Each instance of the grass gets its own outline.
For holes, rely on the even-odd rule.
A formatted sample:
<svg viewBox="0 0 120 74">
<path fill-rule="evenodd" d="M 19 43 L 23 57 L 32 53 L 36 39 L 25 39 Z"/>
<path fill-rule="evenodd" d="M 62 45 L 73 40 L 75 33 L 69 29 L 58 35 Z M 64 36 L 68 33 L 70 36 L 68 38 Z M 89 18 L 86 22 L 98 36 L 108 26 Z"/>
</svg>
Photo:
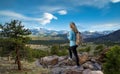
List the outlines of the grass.
<svg viewBox="0 0 120 74">
<path fill-rule="evenodd" d="M 17 66 L 18 65 L 14 64 L 14 60 L 9 61 L 5 60 L 0 60 L 0 74 L 49 74 L 50 72 L 50 70 L 45 68 L 39 67 L 35 65 L 35 62 L 33 62 L 21 61 L 22 65 L 22 70 L 21 71 L 17 70 Z M 6 57 L 5 56 L 5 58 L 6 58 Z"/>
<path fill-rule="evenodd" d="M 9 71 L 9 74 L 49 74 L 50 72 L 50 70 L 49 69 L 41 68 L 36 68 L 33 70 L 29 70 L 31 69 L 26 70 L 28 69 L 19 71 L 17 70 L 13 70 Z"/>
</svg>

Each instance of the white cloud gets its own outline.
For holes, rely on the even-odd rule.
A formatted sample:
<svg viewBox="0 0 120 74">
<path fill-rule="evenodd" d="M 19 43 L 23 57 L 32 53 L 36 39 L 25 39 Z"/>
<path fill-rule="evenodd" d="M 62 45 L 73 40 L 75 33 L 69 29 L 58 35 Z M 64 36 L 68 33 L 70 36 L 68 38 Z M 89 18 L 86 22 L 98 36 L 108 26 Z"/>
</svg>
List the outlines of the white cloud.
<svg viewBox="0 0 120 74">
<path fill-rule="evenodd" d="M 58 18 L 53 15 L 49 13 L 44 13 L 43 17 L 38 20 L 38 22 L 39 20 L 41 24 L 44 25 L 45 25 L 51 22 L 52 19 L 56 19 Z"/>
<path fill-rule="evenodd" d="M 18 18 L 24 19 L 28 19 L 29 18 L 24 16 L 24 15 L 11 11 L 7 11 L 9 10 L 5 11 L 0 11 L 0 15 L 5 16 Z"/>
<path fill-rule="evenodd" d="M 56 6 L 44 5 L 46 6 L 40 6 L 37 8 L 41 11 L 45 12 L 49 12 L 53 13 L 59 10 L 65 9 L 67 8 L 61 5 L 61 6 L 54 5 Z"/>
<path fill-rule="evenodd" d="M 60 1 L 52 0 L 53 1 L 51 2 L 51 0 L 49 1 L 47 1 L 47 3 L 51 3 L 49 2 L 53 3 L 55 5 L 48 5 L 50 4 L 44 5 L 42 5 L 38 7 L 39 11 L 43 12 L 47 12 L 54 13 L 60 10 L 72 10 L 77 8 L 75 7 L 82 6 L 88 6 L 100 8 L 108 7 L 111 2 L 114 3 L 120 2 L 120 0 L 68 0 L 70 1 L 64 0 L 58 0 Z M 56 3 L 57 2 L 59 3 Z"/>
<path fill-rule="evenodd" d="M 100 8 L 102 8 L 109 4 L 109 1 L 111 0 L 80 0 L 82 1 L 78 0 L 74 0 L 77 1 L 72 3 L 74 3 L 74 5 L 83 6 L 92 6 Z M 75 3 L 76 3 L 77 4 L 75 4 Z M 73 0 L 72 0 L 72 1 L 73 1 Z"/>
<path fill-rule="evenodd" d="M 66 15 L 67 13 L 67 11 L 65 10 L 61 10 L 57 12 L 61 15 Z"/>
<path fill-rule="evenodd" d="M 120 0 L 110 0 L 114 3 L 116 3 L 120 2 Z"/>
<path fill-rule="evenodd" d="M 116 3 L 120 2 L 120 0 L 70 0 L 69 3 L 71 6 L 90 6 L 94 7 L 101 8 L 108 6 L 109 6 L 110 3 L 113 2 L 111 3 Z"/>
<path fill-rule="evenodd" d="M 39 18 L 29 17 L 26 16 L 12 11 L 0 11 L 0 15 L 3 16 L 5 16 L 9 19 L 20 19 L 21 21 L 21 19 L 25 21 L 31 21 L 38 22 L 43 25 L 45 25 L 51 22 L 51 20 L 56 19 L 58 18 L 50 13 L 44 13 L 42 17 Z"/>
</svg>

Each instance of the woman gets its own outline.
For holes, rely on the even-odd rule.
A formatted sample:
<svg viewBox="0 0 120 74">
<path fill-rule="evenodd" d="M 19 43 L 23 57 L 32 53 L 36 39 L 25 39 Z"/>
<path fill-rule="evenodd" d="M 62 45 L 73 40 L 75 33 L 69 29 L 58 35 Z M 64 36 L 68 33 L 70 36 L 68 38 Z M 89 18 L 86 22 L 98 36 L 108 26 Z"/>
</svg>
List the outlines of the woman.
<svg viewBox="0 0 120 74">
<path fill-rule="evenodd" d="M 70 22 L 70 27 L 71 29 L 68 35 L 68 38 L 70 42 L 69 53 L 69 58 L 67 59 L 72 60 L 72 53 L 73 53 L 76 59 L 77 68 L 78 67 L 80 67 L 79 60 L 79 59 L 76 48 L 78 47 L 76 44 L 76 33 L 78 33 L 77 27 L 76 26 L 74 22 L 72 22 L 71 24 Z"/>
</svg>

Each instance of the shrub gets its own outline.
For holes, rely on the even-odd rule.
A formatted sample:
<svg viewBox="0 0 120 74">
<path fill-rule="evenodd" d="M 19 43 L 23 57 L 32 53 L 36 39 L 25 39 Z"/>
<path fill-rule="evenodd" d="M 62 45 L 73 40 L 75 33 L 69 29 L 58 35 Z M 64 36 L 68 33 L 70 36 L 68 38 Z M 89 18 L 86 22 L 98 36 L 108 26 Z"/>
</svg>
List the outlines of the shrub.
<svg viewBox="0 0 120 74">
<path fill-rule="evenodd" d="M 32 50 L 32 56 L 35 58 L 39 58 L 43 57 L 48 56 L 49 52 L 48 52 L 44 50 L 43 50 L 36 49 Z"/>
<path fill-rule="evenodd" d="M 78 51 L 81 52 L 90 52 L 91 48 L 92 47 L 88 46 L 87 47 L 79 49 Z"/>
<path fill-rule="evenodd" d="M 65 49 L 61 49 L 63 50 L 59 50 L 58 56 L 64 56 L 68 54 L 67 50 Z"/>
<path fill-rule="evenodd" d="M 84 50 L 87 52 L 90 52 L 91 48 L 89 45 L 88 48 L 87 46 Z"/>
<path fill-rule="evenodd" d="M 104 47 L 103 45 L 97 45 L 94 51 L 95 56 L 96 55 L 97 55 L 101 54 L 99 53 L 103 51 Z"/>
<path fill-rule="evenodd" d="M 120 74 L 120 46 L 114 46 L 106 53 L 105 62 L 103 65 L 104 73 L 107 74 Z"/>
<path fill-rule="evenodd" d="M 52 46 L 50 51 L 51 55 L 57 55 L 59 52 L 59 46 L 55 45 L 53 46 Z"/>
<path fill-rule="evenodd" d="M 68 49 L 67 51 L 68 47 L 69 46 L 65 46 L 55 45 L 51 47 L 50 54 L 53 55 L 64 56 L 68 54 Z"/>
<path fill-rule="evenodd" d="M 23 55 L 25 58 L 26 59 L 30 62 L 34 61 L 33 52 L 32 51 L 34 50 L 28 47 L 25 47 L 26 52 L 25 50 L 24 53 L 26 55 Z"/>
</svg>

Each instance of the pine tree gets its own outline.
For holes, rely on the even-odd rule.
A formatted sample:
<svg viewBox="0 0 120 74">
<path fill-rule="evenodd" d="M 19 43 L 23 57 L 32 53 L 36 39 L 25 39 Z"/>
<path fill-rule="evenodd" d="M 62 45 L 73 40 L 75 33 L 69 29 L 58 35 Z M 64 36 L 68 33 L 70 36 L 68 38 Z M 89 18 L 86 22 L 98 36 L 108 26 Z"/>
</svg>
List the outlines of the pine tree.
<svg viewBox="0 0 120 74">
<path fill-rule="evenodd" d="M 20 53 L 20 48 L 24 46 L 29 40 L 30 38 L 26 36 L 32 33 L 28 30 L 30 29 L 25 29 L 23 25 L 22 26 L 21 21 L 15 20 L 13 20 L 9 23 L 5 23 L 4 25 L 0 25 L 0 30 L 1 28 L 0 34 L 3 39 L 9 39 L 13 42 L 15 47 L 11 49 L 15 50 L 16 54 L 16 58 L 15 63 L 19 64 L 18 65 L 18 70 L 21 70 Z"/>
</svg>

